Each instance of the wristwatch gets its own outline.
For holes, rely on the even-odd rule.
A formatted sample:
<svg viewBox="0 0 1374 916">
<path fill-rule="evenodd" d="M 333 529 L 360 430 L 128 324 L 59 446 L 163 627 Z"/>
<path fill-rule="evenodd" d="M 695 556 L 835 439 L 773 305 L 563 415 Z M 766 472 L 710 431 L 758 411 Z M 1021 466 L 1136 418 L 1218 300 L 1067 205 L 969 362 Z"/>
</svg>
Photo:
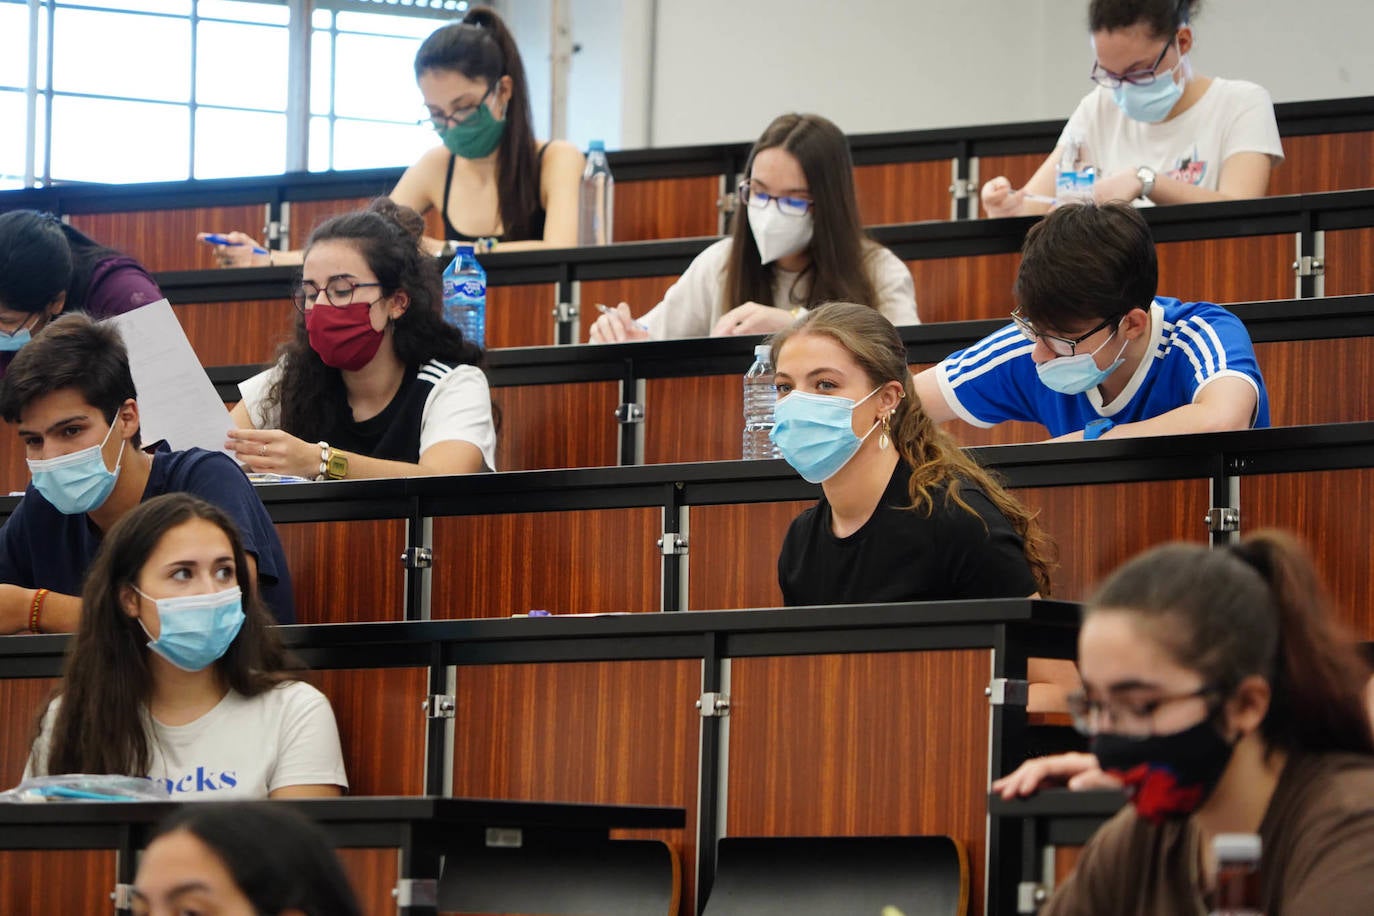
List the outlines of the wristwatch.
<svg viewBox="0 0 1374 916">
<path fill-rule="evenodd" d="M 1135 175 L 1142 182 L 1142 188 L 1139 199 L 1149 199 L 1155 185 L 1157 177 L 1157 173 L 1151 168 L 1147 166 L 1141 166 L 1137 168 Z"/>
<path fill-rule="evenodd" d="M 349 464 L 347 456 L 343 453 L 330 447 L 327 443 L 322 441 L 318 443 L 321 454 L 321 459 L 316 480 L 336 480 L 345 478 L 348 472 Z"/>
</svg>

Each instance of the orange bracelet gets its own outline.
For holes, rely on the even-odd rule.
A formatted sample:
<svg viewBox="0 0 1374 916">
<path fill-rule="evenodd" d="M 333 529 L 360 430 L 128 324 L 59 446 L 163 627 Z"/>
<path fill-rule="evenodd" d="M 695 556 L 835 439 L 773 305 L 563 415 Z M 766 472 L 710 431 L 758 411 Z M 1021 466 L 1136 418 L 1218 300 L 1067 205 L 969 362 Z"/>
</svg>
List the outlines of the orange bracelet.
<svg viewBox="0 0 1374 916">
<path fill-rule="evenodd" d="M 31 606 L 29 621 L 29 631 L 34 634 L 42 633 L 39 624 L 41 612 L 44 601 L 50 590 L 46 588 L 40 588 L 36 590 Z"/>
</svg>

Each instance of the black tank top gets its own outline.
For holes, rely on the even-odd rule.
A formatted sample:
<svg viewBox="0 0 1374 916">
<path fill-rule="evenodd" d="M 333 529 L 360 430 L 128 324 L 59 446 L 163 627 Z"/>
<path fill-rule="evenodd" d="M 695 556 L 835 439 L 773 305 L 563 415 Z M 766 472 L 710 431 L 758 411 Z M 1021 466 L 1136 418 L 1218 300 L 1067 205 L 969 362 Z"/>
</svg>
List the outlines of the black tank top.
<svg viewBox="0 0 1374 916">
<path fill-rule="evenodd" d="M 445 182 L 442 204 L 442 215 L 447 240 L 466 242 L 476 241 L 480 237 L 466 234 L 457 229 L 449 220 L 448 209 L 455 161 L 457 157 L 451 154 Z M 498 241 L 543 240 L 546 217 L 546 209 L 541 205 L 534 211 L 530 235 L 525 238 L 516 238 L 500 235 L 493 237 Z M 537 165 L 542 172 L 542 159 L 548 144 L 546 143 L 539 148 L 537 155 Z"/>
</svg>

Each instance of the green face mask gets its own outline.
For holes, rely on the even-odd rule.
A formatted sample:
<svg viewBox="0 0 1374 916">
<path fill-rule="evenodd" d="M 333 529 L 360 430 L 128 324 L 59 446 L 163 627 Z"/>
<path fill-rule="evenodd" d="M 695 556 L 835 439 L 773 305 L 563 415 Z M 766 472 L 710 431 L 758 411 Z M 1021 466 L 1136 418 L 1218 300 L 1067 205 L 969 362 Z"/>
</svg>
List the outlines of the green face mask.
<svg viewBox="0 0 1374 916">
<path fill-rule="evenodd" d="M 490 155 L 500 144 L 506 124 L 505 120 L 496 119 L 486 104 L 479 104 L 477 110 L 463 122 L 438 131 L 444 146 L 455 155 L 467 159 L 479 159 Z"/>
</svg>

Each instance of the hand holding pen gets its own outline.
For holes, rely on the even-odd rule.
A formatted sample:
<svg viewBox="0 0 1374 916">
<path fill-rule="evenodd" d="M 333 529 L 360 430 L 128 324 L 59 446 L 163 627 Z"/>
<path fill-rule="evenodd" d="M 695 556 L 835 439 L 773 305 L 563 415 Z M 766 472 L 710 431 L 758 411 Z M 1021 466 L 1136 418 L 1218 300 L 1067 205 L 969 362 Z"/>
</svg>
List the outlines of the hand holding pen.
<svg viewBox="0 0 1374 916">
<path fill-rule="evenodd" d="M 271 253 L 245 233 L 234 231 L 226 234 L 214 233 L 198 233 L 197 240 L 215 246 L 215 256 L 221 267 L 269 266 L 272 262 Z"/>
<path fill-rule="evenodd" d="M 592 325 L 589 331 L 589 343 L 609 343 L 652 339 L 644 322 L 633 320 L 628 304 L 621 302 L 614 310 L 598 302 L 595 307 L 602 314 Z"/>
</svg>

